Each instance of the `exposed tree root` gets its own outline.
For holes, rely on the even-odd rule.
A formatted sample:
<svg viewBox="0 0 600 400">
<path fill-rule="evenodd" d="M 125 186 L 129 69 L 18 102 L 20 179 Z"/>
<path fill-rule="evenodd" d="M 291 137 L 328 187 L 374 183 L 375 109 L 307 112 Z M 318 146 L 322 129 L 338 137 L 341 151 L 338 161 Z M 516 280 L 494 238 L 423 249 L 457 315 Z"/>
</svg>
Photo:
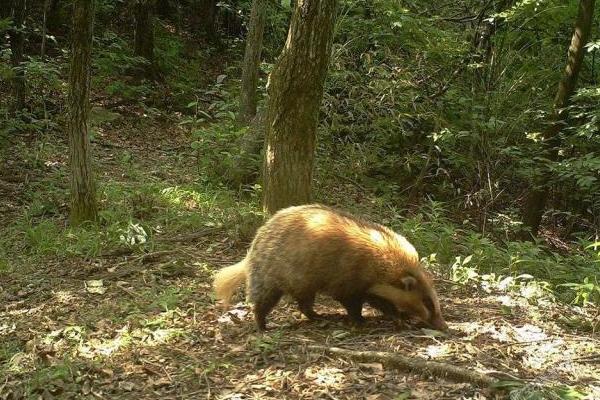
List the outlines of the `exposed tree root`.
<svg viewBox="0 0 600 400">
<path fill-rule="evenodd" d="M 499 383 L 499 380 L 488 375 L 469 370 L 464 368 L 446 364 L 444 363 L 408 357 L 398 354 L 386 352 L 366 351 L 356 351 L 335 347 L 309 346 L 310 349 L 324 351 L 328 353 L 346 356 L 358 361 L 367 362 L 379 362 L 393 368 L 404 370 L 428 376 L 434 376 L 453 381 L 470 383 L 482 387 L 492 387 Z"/>
</svg>

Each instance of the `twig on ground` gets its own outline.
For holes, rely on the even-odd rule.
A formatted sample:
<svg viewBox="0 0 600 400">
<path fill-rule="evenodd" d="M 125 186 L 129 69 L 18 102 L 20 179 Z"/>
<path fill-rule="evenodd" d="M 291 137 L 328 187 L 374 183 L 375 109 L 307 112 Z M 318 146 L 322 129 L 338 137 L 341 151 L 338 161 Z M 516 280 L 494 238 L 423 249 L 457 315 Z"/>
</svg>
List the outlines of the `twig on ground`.
<svg viewBox="0 0 600 400">
<path fill-rule="evenodd" d="M 95 275 L 89 279 L 111 279 L 120 278 L 138 272 L 142 272 L 143 268 L 140 264 L 143 264 L 157 261 L 164 256 L 174 254 L 177 250 L 163 250 L 150 253 L 146 253 L 129 260 L 129 259 L 116 265 L 120 266 L 124 265 L 128 267 L 116 271 Z"/>
<path fill-rule="evenodd" d="M 116 287 L 117 287 L 133 298 L 139 299 L 142 296 L 132 290 L 129 289 L 124 287 L 121 285 L 117 284 Z"/>
<path fill-rule="evenodd" d="M 391 367 L 399 369 L 406 370 L 424 375 L 430 375 L 458 382 L 465 382 L 484 387 L 490 387 L 497 383 L 499 380 L 485 374 L 473 371 L 460 367 L 439 362 L 413 358 L 387 352 L 363 351 L 355 351 L 334 347 L 310 346 L 311 349 L 349 357 L 355 360 L 365 362 L 380 362 Z"/>
<path fill-rule="evenodd" d="M 499 343 L 498 346 L 503 347 L 507 347 L 521 345 L 533 344 L 537 343 L 550 341 L 554 340 L 558 340 L 559 338 L 554 337 L 551 337 L 547 338 L 533 340 L 516 342 Z"/>
</svg>

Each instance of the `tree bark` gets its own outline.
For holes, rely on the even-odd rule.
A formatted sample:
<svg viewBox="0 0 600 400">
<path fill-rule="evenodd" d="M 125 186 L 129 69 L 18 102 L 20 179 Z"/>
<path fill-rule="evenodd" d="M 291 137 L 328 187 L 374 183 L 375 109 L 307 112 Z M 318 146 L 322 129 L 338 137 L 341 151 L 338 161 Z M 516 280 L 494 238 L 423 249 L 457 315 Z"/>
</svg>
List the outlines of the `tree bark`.
<svg viewBox="0 0 600 400">
<path fill-rule="evenodd" d="M 50 5 L 50 0 L 44 0 L 43 9 L 43 13 L 42 34 L 42 38 L 40 52 L 40 56 L 43 62 L 45 57 L 46 49 L 47 23 L 48 9 Z"/>
<path fill-rule="evenodd" d="M 238 122 L 247 123 L 256 115 L 257 101 L 257 89 L 259 68 L 261 59 L 262 43 L 267 10 L 267 0 L 253 0 L 251 10 L 248 34 L 247 33 L 242 79 L 242 84 L 240 98 L 240 110 L 238 116 Z"/>
<path fill-rule="evenodd" d="M 6 0 L 1 2 L 0 3 L 0 19 L 11 18 L 12 0 Z"/>
<path fill-rule="evenodd" d="M 259 159 L 265 140 L 265 112 L 262 108 L 249 123 L 248 129 L 245 133 L 239 140 L 235 148 L 236 153 L 231 164 L 229 164 L 223 175 L 225 180 L 237 188 L 241 185 L 256 182 L 260 177 L 260 167 L 257 168 L 255 160 Z"/>
<path fill-rule="evenodd" d="M 193 30 L 194 30 L 203 34 L 211 41 L 216 40 L 216 27 L 217 5 L 217 0 L 192 0 L 192 19 Z"/>
<path fill-rule="evenodd" d="M 60 13 L 59 0 L 50 0 L 50 4 L 48 8 L 47 23 L 47 30 L 52 33 L 56 32 L 62 24 L 61 16 Z"/>
<path fill-rule="evenodd" d="M 567 64 L 557 90 L 550 119 L 550 123 L 543 133 L 543 147 L 551 163 L 558 159 L 558 145 L 560 145 L 560 133 L 568 117 L 568 105 L 576 87 L 578 76 L 582 66 L 585 53 L 585 47 L 590 34 L 595 0 L 580 0 L 578 14 L 568 53 Z M 537 235 L 546 206 L 549 194 L 549 187 L 547 183 L 551 178 L 548 172 L 544 172 L 540 178 L 535 180 L 527 196 L 522 216 L 524 224 L 529 231 L 529 235 Z"/>
<path fill-rule="evenodd" d="M 160 0 L 162 1 L 158 1 L 156 10 L 158 15 L 163 18 L 166 19 L 171 19 L 174 13 L 173 10 L 173 5 L 170 0 Z"/>
<path fill-rule="evenodd" d="M 24 27 L 26 8 L 26 0 L 13 0 L 12 14 L 13 26 L 9 33 L 11 53 L 11 63 L 14 71 L 14 75 L 12 81 L 13 97 L 14 95 L 13 112 L 20 112 L 25 106 L 26 87 L 25 74 L 21 64 L 24 60 L 25 25 Z"/>
<path fill-rule="evenodd" d="M 320 104 L 322 99 L 324 82 L 331 53 L 336 7 L 336 0 L 299 0 L 293 15 L 285 46 L 269 78 L 267 89 L 269 97 L 266 124 L 265 154 L 263 178 L 264 189 L 263 208 L 267 214 L 271 214 L 284 207 L 311 202 L 311 184 Z"/>
<path fill-rule="evenodd" d="M 134 4 L 135 27 L 134 44 L 134 55 L 144 57 L 148 62 L 144 69 L 145 75 L 147 78 L 153 76 L 154 68 L 153 64 L 154 58 L 154 0 L 136 0 Z"/>
<path fill-rule="evenodd" d="M 89 100 L 90 86 L 90 72 L 94 9 L 94 0 L 74 0 L 73 15 L 72 50 L 68 100 L 68 116 L 67 127 L 69 139 L 71 176 L 71 222 L 76 225 L 86 221 L 95 221 L 97 217 L 97 209 L 95 183 L 91 163 L 91 152 L 88 131 Z"/>
</svg>

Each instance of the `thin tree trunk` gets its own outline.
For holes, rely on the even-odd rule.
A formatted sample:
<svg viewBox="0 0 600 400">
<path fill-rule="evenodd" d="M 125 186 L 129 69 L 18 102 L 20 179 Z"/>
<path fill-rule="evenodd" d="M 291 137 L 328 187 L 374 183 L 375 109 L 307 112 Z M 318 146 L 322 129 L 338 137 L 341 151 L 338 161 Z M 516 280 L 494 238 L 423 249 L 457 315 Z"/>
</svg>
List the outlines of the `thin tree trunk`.
<svg viewBox="0 0 600 400">
<path fill-rule="evenodd" d="M 45 56 L 46 48 L 47 25 L 47 19 L 48 9 L 50 4 L 50 0 L 44 0 L 43 11 L 42 38 L 40 52 L 40 56 L 43 62 Z"/>
<path fill-rule="evenodd" d="M 76 225 L 86 221 L 93 221 L 97 219 L 97 209 L 95 183 L 91 163 L 91 152 L 88 131 L 89 100 L 90 86 L 90 68 L 93 30 L 94 0 L 75 0 L 73 10 L 72 54 L 69 84 L 68 107 L 69 112 L 67 124 L 70 152 L 71 182 L 71 222 Z"/>
<path fill-rule="evenodd" d="M 240 99 L 240 110 L 238 116 L 238 122 L 247 123 L 256 115 L 257 101 L 257 93 L 258 75 L 261 58 L 262 43 L 267 9 L 267 0 L 254 0 L 252 3 L 248 34 L 247 33 L 242 79 L 242 83 Z"/>
<path fill-rule="evenodd" d="M 140 56 L 146 59 L 148 63 L 145 67 L 145 77 L 152 77 L 154 73 L 154 68 L 153 64 L 154 58 L 154 0 L 136 0 L 134 4 L 135 25 L 134 46 L 134 53 L 136 56 Z"/>
<path fill-rule="evenodd" d="M 14 100 L 13 111 L 17 112 L 22 110 L 25 106 L 26 86 L 24 70 L 21 65 L 24 60 L 24 46 L 25 38 L 24 25 L 26 9 L 26 0 L 14 0 L 12 12 L 13 22 L 13 28 L 9 31 L 11 54 L 11 63 L 14 71 L 14 75 L 12 85 Z"/>
<path fill-rule="evenodd" d="M 323 93 L 323 88 L 331 52 L 336 8 L 336 0 L 299 0 L 293 15 L 285 46 L 270 76 L 267 89 L 269 95 L 266 128 L 264 171 L 264 189 L 263 208 L 267 213 L 271 214 L 284 207 L 306 203 L 311 200 L 311 186 L 319 111 Z"/>
<path fill-rule="evenodd" d="M 52 33 L 55 33 L 62 24 L 60 16 L 59 0 L 50 0 L 50 4 L 48 9 L 47 22 L 47 30 Z"/>
<path fill-rule="evenodd" d="M 575 90 L 579 73 L 583 64 L 585 49 L 590 33 L 593 17 L 593 13 L 595 0 L 581 0 L 579 4 L 579 10 L 568 53 L 567 64 L 560 82 L 554 102 L 550 123 L 543 134 L 545 150 L 551 162 L 558 160 L 558 145 L 560 145 L 560 139 L 559 135 L 568 117 L 568 107 L 570 99 Z M 523 222 L 533 236 L 537 234 L 549 195 L 549 187 L 547 183 L 551 177 L 546 171 L 539 179 L 533 181 L 533 185 L 528 194 L 523 212 Z"/>
<path fill-rule="evenodd" d="M 216 41 L 216 26 L 217 4 L 217 0 L 192 0 L 192 24 L 194 30 L 203 34 L 211 41 Z"/>
</svg>

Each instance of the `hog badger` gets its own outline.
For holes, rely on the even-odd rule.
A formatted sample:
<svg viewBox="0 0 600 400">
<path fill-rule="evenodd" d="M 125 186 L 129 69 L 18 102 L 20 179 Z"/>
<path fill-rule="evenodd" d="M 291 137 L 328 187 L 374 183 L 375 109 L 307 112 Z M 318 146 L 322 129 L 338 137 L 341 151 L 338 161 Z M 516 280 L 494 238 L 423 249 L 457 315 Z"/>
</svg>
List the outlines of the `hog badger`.
<svg viewBox="0 0 600 400">
<path fill-rule="evenodd" d="M 256 323 L 260 331 L 266 330 L 266 317 L 284 294 L 291 296 L 297 303 L 301 312 L 310 319 L 316 319 L 320 317 L 313 309 L 316 293 L 327 294 L 342 304 L 352 320 L 362 322 L 362 306 L 366 301 L 383 310 L 404 312 L 417 317 L 437 329 L 446 330 L 447 326 L 441 314 L 439 302 L 430 276 L 421 266 L 415 249 L 404 237 L 381 225 L 364 221 L 353 216 L 321 205 L 306 205 L 286 208 L 277 212 L 258 231 L 245 258 L 241 262 L 223 269 L 216 274 L 214 281 L 216 297 L 227 306 L 236 288 L 246 282 L 247 297 L 253 304 Z"/>
</svg>

